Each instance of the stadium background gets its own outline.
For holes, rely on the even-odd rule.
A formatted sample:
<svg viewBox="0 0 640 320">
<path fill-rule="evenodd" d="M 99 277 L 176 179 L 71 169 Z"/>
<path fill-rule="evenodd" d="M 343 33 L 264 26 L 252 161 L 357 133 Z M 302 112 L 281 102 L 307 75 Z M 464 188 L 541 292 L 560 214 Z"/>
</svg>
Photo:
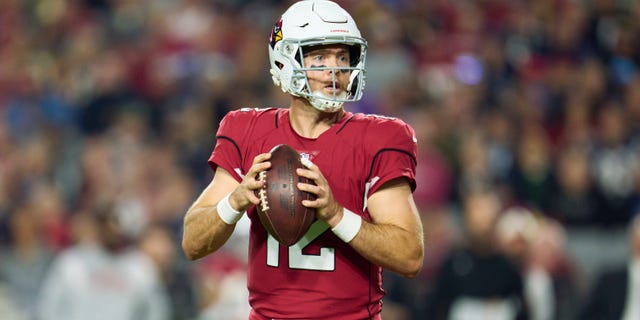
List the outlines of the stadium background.
<svg viewBox="0 0 640 320">
<path fill-rule="evenodd" d="M 273 23 L 292 1 L 202 0 L 2 0 L 0 8 L 0 318 L 28 319 L 34 310 L 39 283 L 52 259 L 82 236 L 82 229 L 74 218 L 97 201 L 113 201 L 129 220 L 127 224 L 130 234 L 153 238 L 151 249 L 172 295 L 175 319 L 207 319 L 207 315 L 243 309 L 243 264 L 246 235 L 241 228 L 222 252 L 199 262 L 186 262 L 179 250 L 182 214 L 212 177 L 206 161 L 212 149 L 217 123 L 227 111 L 242 107 L 287 106 L 287 97 L 272 85 L 268 70 L 266 43 Z M 399 116 L 415 128 L 419 142 L 418 188 L 415 194 L 425 225 L 426 242 L 425 267 L 419 278 L 407 281 L 388 275 L 388 309 L 418 319 L 434 273 L 449 248 L 462 239 L 460 201 L 466 189 L 482 186 L 496 189 L 505 199 L 505 208 L 524 207 L 538 220 L 557 222 L 556 236 L 549 246 L 555 248 L 576 298 L 562 303 L 567 317 L 579 306 L 600 269 L 625 262 L 628 256 L 627 223 L 640 209 L 640 78 L 637 71 L 640 60 L 640 3 L 632 0 L 481 0 L 475 1 L 411 0 L 345 1 L 338 2 L 352 13 L 369 45 L 365 99 L 347 107 L 350 111 Z M 23 261 L 27 275 L 1 266 L 18 252 L 35 252 L 41 259 Z M 520 229 L 506 221 L 500 227 L 506 232 Z"/>
</svg>

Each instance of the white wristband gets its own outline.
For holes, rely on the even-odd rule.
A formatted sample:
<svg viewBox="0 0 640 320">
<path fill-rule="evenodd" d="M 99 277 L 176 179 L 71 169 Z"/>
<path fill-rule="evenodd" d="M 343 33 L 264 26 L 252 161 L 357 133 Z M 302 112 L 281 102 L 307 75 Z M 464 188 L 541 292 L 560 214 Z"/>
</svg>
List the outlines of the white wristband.
<svg viewBox="0 0 640 320">
<path fill-rule="evenodd" d="M 220 217 L 226 224 L 231 225 L 235 224 L 242 217 L 243 213 L 236 210 L 231 207 L 229 200 L 230 194 L 227 194 L 217 205 L 217 212 Z"/>
<path fill-rule="evenodd" d="M 343 211 L 343 216 L 339 223 L 331 229 L 333 233 L 346 243 L 349 243 L 357 235 L 360 230 L 362 223 L 362 217 L 347 209 L 345 207 Z"/>
</svg>

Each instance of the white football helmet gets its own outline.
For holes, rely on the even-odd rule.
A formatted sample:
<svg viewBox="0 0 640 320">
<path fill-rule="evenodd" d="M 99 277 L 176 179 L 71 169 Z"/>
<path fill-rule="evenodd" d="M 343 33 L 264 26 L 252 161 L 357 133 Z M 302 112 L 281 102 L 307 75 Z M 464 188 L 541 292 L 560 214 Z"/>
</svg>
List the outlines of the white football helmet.
<svg viewBox="0 0 640 320">
<path fill-rule="evenodd" d="M 334 112 L 340 109 L 345 102 L 359 101 L 362 96 L 365 80 L 365 62 L 367 43 L 361 36 L 356 24 L 348 12 L 332 1 L 312 0 L 296 2 L 282 15 L 273 28 L 270 38 L 269 45 L 270 71 L 275 85 L 280 86 L 283 91 L 293 95 L 307 98 L 312 106 L 324 112 Z M 351 65 L 347 67 L 334 68 L 325 66 L 315 67 L 305 66 L 303 60 L 303 47 L 329 44 L 345 44 L 351 46 Z M 311 91 L 307 77 L 306 71 L 313 70 L 331 70 L 350 73 L 349 82 L 346 92 L 329 96 Z M 335 72 L 333 72 L 334 80 L 335 87 Z"/>
</svg>

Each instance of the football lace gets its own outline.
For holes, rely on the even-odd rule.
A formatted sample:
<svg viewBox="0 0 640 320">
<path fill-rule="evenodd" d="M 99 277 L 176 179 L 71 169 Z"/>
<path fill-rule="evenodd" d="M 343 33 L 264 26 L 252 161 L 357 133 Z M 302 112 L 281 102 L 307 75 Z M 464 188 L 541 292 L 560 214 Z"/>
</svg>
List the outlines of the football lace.
<svg viewBox="0 0 640 320">
<path fill-rule="evenodd" d="M 258 193 L 260 200 L 261 212 L 265 212 L 270 209 L 269 208 L 266 192 L 267 187 L 266 180 L 266 171 L 263 171 L 259 173 L 259 180 L 265 182 L 263 186 L 259 191 Z"/>
</svg>

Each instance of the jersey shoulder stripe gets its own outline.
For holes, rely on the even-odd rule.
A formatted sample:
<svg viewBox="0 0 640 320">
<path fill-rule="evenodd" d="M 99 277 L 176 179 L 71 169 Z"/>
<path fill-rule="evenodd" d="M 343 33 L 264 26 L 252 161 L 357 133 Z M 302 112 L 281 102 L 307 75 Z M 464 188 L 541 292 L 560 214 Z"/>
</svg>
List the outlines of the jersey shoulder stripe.
<svg viewBox="0 0 640 320">
<path fill-rule="evenodd" d="M 366 146 L 373 156 L 385 150 L 401 150 L 411 156 L 415 160 L 417 156 L 417 143 L 414 130 L 410 125 L 398 118 L 378 115 L 357 113 L 350 117 L 336 133 L 346 140 L 353 140 L 353 145 L 359 145 Z"/>
<path fill-rule="evenodd" d="M 223 118 L 217 131 L 216 138 L 221 138 L 226 139 L 235 143 L 237 148 L 241 150 L 248 136 L 258 137 L 266 135 L 271 131 L 278 128 L 279 114 L 282 109 L 276 108 L 244 108 L 231 111 Z"/>
</svg>

